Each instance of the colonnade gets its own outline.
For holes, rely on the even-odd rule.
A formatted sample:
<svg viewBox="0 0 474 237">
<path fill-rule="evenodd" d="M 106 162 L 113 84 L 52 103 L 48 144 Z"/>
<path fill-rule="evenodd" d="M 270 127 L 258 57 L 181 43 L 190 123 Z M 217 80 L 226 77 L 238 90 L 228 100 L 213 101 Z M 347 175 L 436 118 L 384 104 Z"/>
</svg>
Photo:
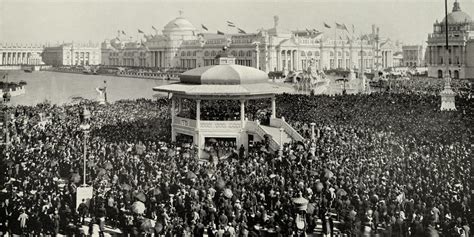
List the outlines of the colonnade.
<svg viewBox="0 0 474 237">
<path fill-rule="evenodd" d="M 7 52 L 0 52 L 0 65 L 24 65 L 22 64 L 34 65 L 41 64 L 41 58 L 39 57 L 32 57 L 38 55 L 38 52 L 24 51 L 14 52 L 16 51 L 9 51 Z"/>
</svg>

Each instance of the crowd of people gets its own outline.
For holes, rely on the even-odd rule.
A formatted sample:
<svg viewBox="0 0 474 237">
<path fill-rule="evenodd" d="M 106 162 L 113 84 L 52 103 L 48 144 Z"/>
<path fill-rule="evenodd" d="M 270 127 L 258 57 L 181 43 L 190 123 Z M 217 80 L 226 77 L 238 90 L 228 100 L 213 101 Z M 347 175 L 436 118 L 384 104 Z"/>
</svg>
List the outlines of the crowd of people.
<svg viewBox="0 0 474 237">
<path fill-rule="evenodd" d="M 83 104 L 58 106 L 45 104 L 13 107 L 9 109 L 14 116 L 10 130 L 11 143 L 0 164 L 0 234 L 36 234 L 101 235 L 109 229 L 132 235 L 157 234 L 168 236 L 299 236 L 312 233 L 317 229 L 326 234 L 344 233 L 351 237 L 371 233 L 393 236 L 469 236 L 469 223 L 474 215 L 470 206 L 470 164 L 473 106 L 471 98 L 457 97 L 457 112 L 439 112 L 440 96 L 414 93 L 407 94 L 375 93 L 370 94 L 335 96 L 277 95 L 277 116 L 282 116 L 305 137 L 304 141 L 286 144 L 282 153 L 271 151 L 267 141 L 263 140 L 251 145 L 246 155 L 241 149 L 235 149 L 228 158 L 214 162 L 198 159 L 196 147 L 186 142 L 170 143 L 169 99 L 121 101 L 106 105 L 89 102 Z M 94 187 L 94 196 L 89 202 L 76 199 L 76 190 L 83 182 L 83 154 L 84 138 L 87 142 L 86 183 Z M 248 115 L 255 118 L 265 115 L 270 101 L 253 101 L 246 105 Z M 85 105 L 91 111 L 90 130 L 86 136 L 80 125 L 80 115 Z M 313 140 L 310 124 L 316 122 L 316 133 Z"/>
</svg>

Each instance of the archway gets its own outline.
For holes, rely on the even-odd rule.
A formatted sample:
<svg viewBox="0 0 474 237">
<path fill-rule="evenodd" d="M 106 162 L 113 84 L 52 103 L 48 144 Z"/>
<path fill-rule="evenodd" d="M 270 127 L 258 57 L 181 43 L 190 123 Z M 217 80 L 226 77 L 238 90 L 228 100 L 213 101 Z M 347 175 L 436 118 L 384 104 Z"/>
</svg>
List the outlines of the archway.
<svg viewBox="0 0 474 237">
<path fill-rule="evenodd" d="M 438 70 L 438 78 L 443 78 L 443 71 L 442 70 Z"/>
</svg>

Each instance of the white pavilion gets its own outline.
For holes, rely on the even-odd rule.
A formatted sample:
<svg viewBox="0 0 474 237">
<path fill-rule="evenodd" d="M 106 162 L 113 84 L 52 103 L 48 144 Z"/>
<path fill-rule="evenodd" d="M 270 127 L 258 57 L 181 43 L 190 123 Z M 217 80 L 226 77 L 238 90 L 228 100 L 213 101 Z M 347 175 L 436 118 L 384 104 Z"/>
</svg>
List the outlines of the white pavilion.
<svg viewBox="0 0 474 237">
<path fill-rule="evenodd" d="M 243 145 L 248 153 L 249 137 L 254 141 L 264 140 L 265 136 L 269 138 L 270 150 L 275 151 L 282 149 L 283 144 L 293 140 L 299 141 L 304 138 L 282 118 L 276 118 L 276 94 L 291 93 L 294 89 L 270 82 L 267 73 L 252 67 L 248 67 L 235 64 L 235 59 L 227 55 L 224 48 L 223 53 L 217 56 L 218 65 L 200 67 L 187 71 L 180 75 L 180 82 L 178 83 L 154 87 L 153 91 L 168 93 L 171 97 L 171 140 L 175 142 L 178 135 L 183 135 L 192 138 L 192 143 L 198 147 L 198 156 L 203 158 L 203 150 L 206 139 L 215 138 L 231 139 L 235 142 L 237 149 Z M 201 120 L 201 103 L 212 101 L 235 100 L 240 102 L 240 115 L 233 119 L 225 118 L 221 120 Z M 252 121 L 247 118 L 245 112 L 245 105 L 247 100 L 258 100 L 271 98 L 271 109 L 270 124 L 262 125 L 258 120 Z M 180 117 L 178 114 L 183 110 L 183 100 L 190 101 L 195 105 L 195 115 L 191 118 Z"/>
</svg>

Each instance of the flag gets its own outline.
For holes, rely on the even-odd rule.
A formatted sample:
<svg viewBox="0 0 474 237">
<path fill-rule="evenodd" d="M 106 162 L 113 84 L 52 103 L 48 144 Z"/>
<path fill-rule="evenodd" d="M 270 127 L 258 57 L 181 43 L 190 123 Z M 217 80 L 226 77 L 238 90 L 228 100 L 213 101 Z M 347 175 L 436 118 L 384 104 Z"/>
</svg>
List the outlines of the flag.
<svg viewBox="0 0 474 237">
<path fill-rule="evenodd" d="M 157 29 L 153 26 L 152 25 L 152 29 L 156 31 Z"/>
<path fill-rule="evenodd" d="M 340 30 L 345 30 L 346 29 L 344 25 L 336 23 L 334 24 L 336 24 L 336 28 Z"/>
<path fill-rule="evenodd" d="M 315 29 L 313 29 L 313 33 L 315 34 L 319 32 Z"/>
<path fill-rule="evenodd" d="M 125 30 L 122 30 L 122 34 L 125 35 L 127 34 L 123 31 Z"/>
<path fill-rule="evenodd" d="M 144 33 L 142 30 L 138 29 L 138 33 Z"/>
<path fill-rule="evenodd" d="M 239 33 L 244 34 L 245 34 L 247 33 L 243 30 L 239 28 L 237 28 Z"/>
<path fill-rule="evenodd" d="M 326 23 L 324 23 L 324 27 L 329 28 L 331 28 L 331 26 Z"/>
<path fill-rule="evenodd" d="M 222 35 L 224 35 L 224 32 L 222 32 L 218 30 L 217 29 L 217 34 Z"/>
<path fill-rule="evenodd" d="M 345 29 L 348 34 L 349 32 L 345 24 L 343 24 L 344 29 L 344 31 Z"/>
<path fill-rule="evenodd" d="M 208 31 L 208 28 L 202 24 L 201 27 L 202 25 L 202 29 L 205 29 L 203 30 Z"/>
<path fill-rule="evenodd" d="M 311 35 L 312 32 L 306 28 L 306 30 L 309 36 L 310 35 Z"/>
<path fill-rule="evenodd" d="M 226 21 L 228 26 L 231 27 L 235 27 L 235 24 L 233 22 L 227 21 Z"/>
</svg>

